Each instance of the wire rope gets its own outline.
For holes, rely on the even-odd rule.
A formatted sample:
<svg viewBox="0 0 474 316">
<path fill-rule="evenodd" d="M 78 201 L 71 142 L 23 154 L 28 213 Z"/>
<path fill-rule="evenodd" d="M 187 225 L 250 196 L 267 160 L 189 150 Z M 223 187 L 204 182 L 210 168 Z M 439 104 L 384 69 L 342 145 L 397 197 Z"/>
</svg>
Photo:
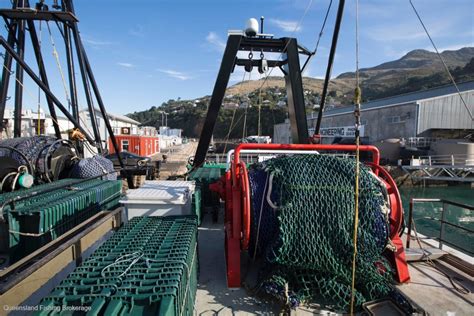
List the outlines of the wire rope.
<svg viewBox="0 0 474 316">
<path fill-rule="evenodd" d="M 412 1 L 413 0 L 409 0 L 409 2 L 415 13 L 426 34 L 430 41 L 438 57 L 442 63 L 448 75 L 450 80 L 454 86 L 460 98 L 460 99 L 469 115 L 471 119 L 471 121 L 474 121 L 474 118 L 472 113 L 465 101 L 452 75 L 446 63 L 440 53 L 425 25 L 422 19 L 414 5 Z"/>
</svg>

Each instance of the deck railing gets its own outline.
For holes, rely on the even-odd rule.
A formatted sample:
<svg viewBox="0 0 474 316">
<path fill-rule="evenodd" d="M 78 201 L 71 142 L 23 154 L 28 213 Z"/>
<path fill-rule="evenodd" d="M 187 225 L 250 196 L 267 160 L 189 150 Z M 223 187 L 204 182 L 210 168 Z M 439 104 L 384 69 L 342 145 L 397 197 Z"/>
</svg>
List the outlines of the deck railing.
<svg viewBox="0 0 474 316">
<path fill-rule="evenodd" d="M 469 234 L 473 234 L 474 231 L 468 228 L 451 222 L 447 220 L 446 215 L 446 206 L 450 205 L 465 209 L 470 212 L 474 211 L 474 206 L 469 205 L 443 199 L 427 198 L 411 198 L 409 205 L 409 209 L 407 231 L 406 249 L 410 248 L 411 233 L 412 229 L 413 217 L 414 205 L 418 203 L 442 203 L 441 218 L 429 217 L 422 217 L 425 219 L 432 220 L 440 222 L 440 229 L 439 236 L 430 236 L 430 238 L 436 239 L 439 243 L 439 249 L 442 249 L 444 244 L 455 247 L 462 251 L 471 255 L 474 254 L 471 250 L 467 249 L 446 240 L 445 237 L 445 231 L 446 225 L 453 227 Z"/>
<path fill-rule="evenodd" d="M 432 143 L 437 141 L 441 139 L 441 138 L 421 137 L 411 137 L 404 139 L 405 145 L 409 147 L 429 147 Z"/>
<path fill-rule="evenodd" d="M 464 155 L 441 155 L 421 156 L 418 158 L 412 160 L 412 164 L 415 163 L 421 166 L 474 166 L 474 155 L 470 154 Z"/>
</svg>

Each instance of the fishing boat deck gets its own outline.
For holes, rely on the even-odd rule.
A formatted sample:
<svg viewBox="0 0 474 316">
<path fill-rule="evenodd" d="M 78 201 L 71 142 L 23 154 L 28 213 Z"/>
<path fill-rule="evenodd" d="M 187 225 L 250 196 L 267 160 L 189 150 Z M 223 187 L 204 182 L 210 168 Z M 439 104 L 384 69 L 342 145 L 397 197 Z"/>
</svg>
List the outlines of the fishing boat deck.
<svg viewBox="0 0 474 316">
<path fill-rule="evenodd" d="M 437 260 L 433 266 L 424 262 L 413 262 L 409 264 L 409 268 L 411 279 L 410 283 L 397 286 L 399 290 L 424 310 L 431 315 L 472 315 L 474 311 L 473 306 L 474 295 L 472 293 L 474 290 L 474 285 L 471 277 L 441 260 Z M 449 278 L 457 283 L 457 289 L 461 285 L 469 290 L 470 294 L 464 294 L 455 289 Z"/>
<path fill-rule="evenodd" d="M 242 272 L 244 280 L 243 288 L 232 290 L 227 288 L 224 251 L 224 234 L 222 218 L 222 213 L 218 223 L 213 223 L 210 215 L 206 214 L 199 231 L 200 274 L 196 302 L 196 309 L 197 315 L 245 315 L 280 314 L 282 309 L 278 306 L 251 296 L 251 283 L 255 279 L 256 271 L 246 265 L 247 259 L 242 260 Z M 398 289 L 417 305 L 430 315 L 472 315 L 474 311 L 473 305 L 474 299 L 474 285 L 473 278 L 443 261 L 435 260 L 436 268 L 424 262 L 410 262 L 409 267 L 411 279 L 410 283 L 398 285 Z M 312 307 L 303 306 L 292 312 L 293 315 L 309 315 L 323 312 Z M 447 275 L 469 290 L 470 294 L 462 294 L 456 290 Z M 418 247 L 415 242 L 411 247 Z"/>
</svg>

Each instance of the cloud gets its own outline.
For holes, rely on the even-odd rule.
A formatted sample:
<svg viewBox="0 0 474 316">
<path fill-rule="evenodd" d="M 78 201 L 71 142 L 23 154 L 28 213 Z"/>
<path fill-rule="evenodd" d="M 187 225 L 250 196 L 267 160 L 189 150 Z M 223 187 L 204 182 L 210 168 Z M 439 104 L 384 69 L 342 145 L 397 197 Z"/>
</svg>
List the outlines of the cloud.
<svg viewBox="0 0 474 316">
<path fill-rule="evenodd" d="M 86 44 L 95 48 L 100 48 L 116 44 L 115 42 L 99 40 L 82 35 L 82 41 Z"/>
<path fill-rule="evenodd" d="M 279 28 L 283 31 L 286 32 L 299 32 L 303 29 L 302 28 L 298 23 L 297 21 L 293 21 L 274 19 L 268 19 L 268 22 L 274 25 Z"/>
<path fill-rule="evenodd" d="M 221 52 L 223 52 L 225 48 L 226 45 L 224 41 L 214 32 L 208 32 L 210 33 L 206 36 L 206 40 L 209 44 L 213 45 L 214 48 Z"/>
<path fill-rule="evenodd" d="M 156 69 L 159 71 L 166 74 L 171 77 L 174 78 L 185 81 L 186 80 L 194 79 L 193 78 L 193 77 L 185 73 L 173 70 L 167 69 Z"/>
<path fill-rule="evenodd" d="M 133 28 L 128 31 L 128 34 L 133 36 L 143 38 L 145 36 L 144 33 L 145 30 L 143 25 L 138 24 Z"/>
<path fill-rule="evenodd" d="M 134 66 L 133 64 L 124 62 L 118 62 L 117 65 L 127 68 L 133 68 Z"/>
</svg>

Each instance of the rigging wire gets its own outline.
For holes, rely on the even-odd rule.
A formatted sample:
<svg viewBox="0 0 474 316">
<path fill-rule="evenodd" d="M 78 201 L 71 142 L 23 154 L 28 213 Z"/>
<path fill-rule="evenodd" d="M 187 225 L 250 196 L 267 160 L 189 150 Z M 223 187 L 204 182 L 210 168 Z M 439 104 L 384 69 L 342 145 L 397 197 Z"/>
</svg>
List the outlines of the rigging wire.
<svg viewBox="0 0 474 316">
<path fill-rule="evenodd" d="M 232 128 L 231 130 L 230 128 L 229 134 L 236 129 L 237 126 L 240 121 L 241 121 L 245 114 L 243 113 L 235 122 Z"/>
<path fill-rule="evenodd" d="M 29 95 L 29 97 L 33 99 L 33 100 L 36 99 L 36 98 L 32 92 L 21 82 L 15 77 L 15 79 L 22 87 L 25 93 Z M 91 135 L 93 134 L 84 120 L 81 116 L 79 116 L 79 120 L 83 123 L 83 128 Z M 4 64 L 5 63 L 2 63 L 4 68 L 8 71 L 11 76 L 15 73 L 14 72 L 6 67 Z M 59 125 L 59 122 L 52 117 L 51 116 L 51 120 L 57 124 Z M 4 60 L 5 58 L 4 54 L 0 54 L 0 55 Z M 88 142 L 83 142 L 86 143 Z"/>
<path fill-rule="evenodd" d="M 19 79 L 14 76 L 16 81 L 22 88 L 25 93 L 28 94 L 31 99 L 35 100 L 37 99 L 35 95 L 29 90 L 26 87 Z M 6 67 L 4 63 L 2 63 L 4 68 L 10 75 L 11 77 L 14 73 L 15 72 L 11 70 Z M 0 54 L 0 56 L 4 59 L 5 59 L 5 55 L 4 54 Z"/>
<path fill-rule="evenodd" d="M 233 126 L 236 113 L 238 107 L 236 107 L 233 112 L 233 113 L 230 126 L 227 134 L 224 140 L 224 151 L 222 152 L 226 153 L 227 145 L 227 143 L 230 137 L 230 135 L 233 129 Z M 242 80 L 241 80 L 237 94 L 241 95 L 240 94 L 242 90 L 242 87 L 245 81 L 246 72 L 244 71 Z"/>
<path fill-rule="evenodd" d="M 328 6 L 322 26 L 319 34 L 315 48 L 313 52 L 313 54 L 314 56 L 317 52 L 319 45 L 321 39 L 324 31 L 328 16 L 329 15 L 332 4 L 333 1 L 331 0 Z"/>
<path fill-rule="evenodd" d="M 299 20 L 290 36 L 291 37 L 295 36 L 294 35 L 300 27 L 302 23 L 313 3 L 313 0 L 310 0 L 302 16 Z M 259 90 L 261 90 L 267 81 L 270 76 L 272 72 L 275 67 L 272 67 L 268 73 L 268 75 L 266 75 L 264 80 L 262 84 L 260 85 Z M 289 42 L 288 41 L 280 54 L 278 58 L 279 59 L 282 57 L 288 46 Z"/>
<path fill-rule="evenodd" d="M 56 64 L 60 73 L 64 90 L 70 111 L 71 102 L 66 82 L 64 74 L 56 47 L 49 24 L 48 20 L 46 23 L 48 30 L 51 43 L 53 50 L 52 54 L 55 58 Z"/>
<path fill-rule="evenodd" d="M 61 76 L 63 87 L 68 105 L 68 109 L 70 113 L 71 110 L 71 100 L 70 95 L 68 91 L 67 85 L 64 74 L 59 57 L 58 51 L 57 51 L 56 47 L 49 24 L 48 20 L 47 22 L 47 26 L 51 43 L 53 50 L 52 54 L 55 58 L 56 64 Z M 89 128 L 88 125 L 83 118 L 79 114 L 78 118 L 81 123 L 82 121 L 83 126 L 90 135 L 94 135 L 93 134 Z M 88 147 L 89 153 L 90 151 L 92 154 L 96 154 L 90 149 L 92 148 Z M 68 129 L 70 129 L 70 122 L 68 119 Z M 90 145 L 86 142 L 83 143 L 88 145 Z"/>
<path fill-rule="evenodd" d="M 290 36 L 290 37 L 294 36 L 294 35 L 299 28 L 311 7 L 314 0 L 310 0 L 302 16 L 299 20 Z M 259 93 L 259 98 L 261 98 L 262 89 L 265 84 L 270 76 L 274 68 L 271 68 L 269 72 L 265 72 L 264 80 L 258 89 Z M 235 117 L 235 113 L 237 109 L 235 109 L 233 115 L 231 124 L 229 128 L 229 131 L 226 137 L 226 141 L 224 147 L 224 153 L 227 146 L 227 141 L 229 138 L 232 131 L 237 123 L 233 126 L 234 119 Z M 259 106 L 258 127 L 258 135 L 259 137 L 261 132 L 260 129 L 260 113 L 261 99 Z M 247 107 L 245 109 L 245 113 L 244 128 L 243 135 L 245 135 L 246 121 L 246 113 L 249 105 L 248 101 Z M 289 43 L 288 41 L 280 54 L 278 58 L 279 59 L 282 57 Z M 244 84 L 245 72 L 242 80 L 239 91 L 242 90 L 243 82 Z M 325 24 L 329 10 L 328 10 L 324 24 Z M 250 78 L 251 72 L 248 79 L 250 82 Z M 248 94 L 247 96 L 249 102 Z"/>
<path fill-rule="evenodd" d="M 312 58 L 311 57 L 316 55 L 319 47 L 320 41 L 324 33 L 324 31 L 328 16 L 330 12 L 332 6 L 332 2 L 334 1 L 331 0 L 328 6 L 323 23 L 320 30 L 318 38 L 316 43 L 315 48 L 310 57 L 303 66 L 303 71 L 304 71 L 311 61 Z M 315 132 L 316 128 L 317 120 L 314 120 L 313 118 L 313 129 Z"/>
<path fill-rule="evenodd" d="M 360 164 L 360 111 L 361 95 L 359 71 L 359 1 L 356 0 L 356 14 L 355 37 L 355 46 L 356 68 L 356 84 L 354 100 L 355 107 L 354 111 L 355 121 L 355 134 L 356 150 L 355 173 L 355 190 L 354 194 L 355 204 L 353 244 L 352 271 L 351 293 L 350 310 L 350 314 L 354 315 L 355 284 L 356 265 L 357 247 L 359 217 L 359 186 Z"/>
<path fill-rule="evenodd" d="M 259 114 L 258 118 L 259 122 L 258 127 L 258 136 L 260 136 L 260 128 L 261 130 L 260 123 L 260 118 L 261 96 L 262 90 L 272 72 L 275 67 L 273 67 L 267 72 L 266 70 L 264 79 L 262 83 L 259 87 L 258 89 L 259 97 Z M 294 35 L 300 27 L 303 21 L 310 9 L 313 3 L 313 0 L 310 0 L 303 14 L 299 20 L 290 36 L 291 37 L 295 36 Z M 277 59 L 283 58 L 282 57 L 287 48 L 289 44 L 288 40 L 282 51 Z M 272 113 L 273 115 L 273 111 L 272 109 Z"/>
<path fill-rule="evenodd" d="M 52 46 L 53 51 L 52 53 L 55 58 L 56 64 L 60 73 L 61 78 L 66 98 L 68 105 L 68 111 L 71 112 L 71 99 L 69 95 L 63 70 L 62 69 L 61 64 L 54 40 L 52 34 L 50 26 L 48 21 L 46 21 L 47 26 L 51 44 Z M 70 123 L 68 119 L 68 131 L 70 128 Z"/>
<path fill-rule="evenodd" d="M 304 71 L 311 61 L 313 56 L 315 56 L 317 53 L 319 47 L 320 41 L 324 33 L 325 26 L 332 6 L 333 0 L 330 0 L 323 22 L 318 37 L 315 47 L 315 48 L 309 57 L 306 61 L 302 68 L 303 73 Z"/>
<path fill-rule="evenodd" d="M 248 109 L 250 105 L 250 102 L 249 93 L 247 93 L 247 102 L 248 100 L 246 107 L 245 106 L 244 117 L 243 129 L 242 136 L 242 141 L 246 136 L 246 131 L 247 115 Z M 251 76 L 251 72 L 249 72 L 249 84 L 250 86 Z"/>
<path fill-rule="evenodd" d="M 472 113 L 465 101 L 452 75 L 448 67 L 440 53 L 432 38 L 427 29 L 422 19 L 414 5 L 412 1 L 413 0 L 409 0 L 409 2 L 415 13 L 426 34 L 428 37 L 438 57 L 442 63 L 447 73 L 459 96 L 461 101 L 466 109 L 472 121 L 474 121 L 474 118 Z"/>
<path fill-rule="evenodd" d="M 41 130 L 40 127 L 40 121 L 41 115 L 40 117 L 41 101 L 41 89 L 38 85 L 38 93 L 37 110 L 38 114 L 37 129 L 37 135 L 40 135 Z M 39 24 L 39 38 L 38 42 L 39 46 L 39 50 L 41 51 L 42 43 L 42 22 L 40 19 Z"/>
<path fill-rule="evenodd" d="M 258 121 L 257 132 L 257 136 L 261 137 L 261 115 L 262 97 L 261 90 L 259 91 L 258 106 Z M 266 75 L 266 70 L 265 73 Z"/>
</svg>

